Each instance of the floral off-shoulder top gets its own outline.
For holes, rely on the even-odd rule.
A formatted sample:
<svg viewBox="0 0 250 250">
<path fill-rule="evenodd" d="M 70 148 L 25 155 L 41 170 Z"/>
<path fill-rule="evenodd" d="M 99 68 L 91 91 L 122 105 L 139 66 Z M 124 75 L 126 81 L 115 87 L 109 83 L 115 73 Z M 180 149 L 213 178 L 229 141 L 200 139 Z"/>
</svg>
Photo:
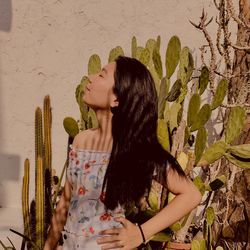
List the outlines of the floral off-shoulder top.
<svg viewBox="0 0 250 250">
<path fill-rule="evenodd" d="M 122 227 L 120 223 L 115 221 L 114 218 L 124 216 L 125 212 L 121 205 L 114 210 L 106 210 L 103 201 L 105 193 L 102 193 L 102 186 L 104 177 L 111 153 L 102 151 L 79 149 L 75 148 L 70 144 L 71 149 L 69 153 L 69 162 L 67 170 L 67 178 L 72 186 L 72 194 L 66 223 L 64 227 L 63 236 L 64 244 L 65 247 L 71 241 L 70 246 L 71 249 L 76 248 L 82 248 L 85 242 L 87 246 L 92 241 L 94 245 L 98 234 L 101 230 L 118 227 Z"/>
</svg>

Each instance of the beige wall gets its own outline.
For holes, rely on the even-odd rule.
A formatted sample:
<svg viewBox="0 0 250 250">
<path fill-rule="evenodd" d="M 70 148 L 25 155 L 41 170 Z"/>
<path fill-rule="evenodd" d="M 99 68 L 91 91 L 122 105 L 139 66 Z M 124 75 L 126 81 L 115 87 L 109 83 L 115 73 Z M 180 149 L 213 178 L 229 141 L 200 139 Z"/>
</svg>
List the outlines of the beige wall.
<svg viewBox="0 0 250 250">
<path fill-rule="evenodd" d="M 160 34 L 162 38 L 162 56 L 165 57 L 165 49 L 169 38 L 173 35 L 179 35 L 183 45 L 189 46 L 196 59 L 199 59 L 199 48 L 204 42 L 203 35 L 192 27 L 188 20 L 198 22 L 203 6 L 210 16 L 217 14 L 212 0 L 191 0 L 187 1 L 173 0 L 104 0 L 76 0 L 72 1 L 64 0 L 38 0 L 34 1 L 28 0 L 0 0 L 0 140 L 0 206 L 4 207 L 0 211 L 0 239 L 6 240 L 8 234 L 18 245 L 20 241 L 12 233 L 6 232 L 9 227 L 21 230 L 22 226 L 21 211 L 21 190 L 23 171 L 23 162 L 27 156 L 31 161 L 31 168 L 34 168 L 34 112 L 36 107 L 42 105 L 43 97 L 48 94 L 51 96 L 53 119 L 53 165 L 59 173 L 65 160 L 67 137 L 62 125 L 63 117 L 68 116 L 79 117 L 78 107 L 74 98 L 75 87 L 86 72 L 88 60 L 91 54 L 98 53 L 106 65 L 109 51 L 117 45 L 121 45 L 129 56 L 132 35 L 136 36 L 139 44 L 144 45 L 148 38 L 155 38 Z M 213 36 L 216 31 L 216 26 L 214 21 L 208 28 Z M 231 35 L 235 36 L 235 27 L 233 27 Z M 34 172 L 30 172 L 33 179 Z"/>
</svg>

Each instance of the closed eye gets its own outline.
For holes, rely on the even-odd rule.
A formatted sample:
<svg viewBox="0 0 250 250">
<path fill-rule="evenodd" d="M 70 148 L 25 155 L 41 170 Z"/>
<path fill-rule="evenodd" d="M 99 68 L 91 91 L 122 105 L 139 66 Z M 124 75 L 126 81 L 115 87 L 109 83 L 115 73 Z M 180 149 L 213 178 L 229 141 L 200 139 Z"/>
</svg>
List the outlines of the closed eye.
<svg viewBox="0 0 250 250">
<path fill-rule="evenodd" d="M 99 76 L 103 78 L 103 77 L 100 73 Z"/>
</svg>

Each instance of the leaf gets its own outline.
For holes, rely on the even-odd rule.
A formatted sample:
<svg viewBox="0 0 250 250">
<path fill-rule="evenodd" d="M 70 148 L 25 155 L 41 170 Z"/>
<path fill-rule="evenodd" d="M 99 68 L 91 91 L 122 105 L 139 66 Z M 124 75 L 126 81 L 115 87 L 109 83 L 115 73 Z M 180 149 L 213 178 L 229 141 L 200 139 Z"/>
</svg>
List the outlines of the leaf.
<svg viewBox="0 0 250 250">
<path fill-rule="evenodd" d="M 74 138 L 79 132 L 78 124 L 77 123 L 75 119 L 71 117 L 66 117 L 65 119 L 64 117 L 63 124 L 64 128 L 66 132 L 67 132 L 70 137 Z"/>
<path fill-rule="evenodd" d="M 217 141 L 207 149 L 205 151 L 197 165 L 198 167 L 203 166 L 210 164 L 211 164 L 222 157 L 225 154 L 228 147 L 228 146 L 229 145 L 222 141 Z"/>
<path fill-rule="evenodd" d="M 250 159 L 250 144 L 241 144 L 243 145 L 239 145 L 231 146 L 229 147 L 228 152 L 232 154 L 241 158 Z"/>
<path fill-rule="evenodd" d="M 199 160 L 200 160 L 206 146 L 207 137 L 207 133 L 205 128 L 203 127 L 201 127 L 198 131 L 196 138 L 195 147 L 195 164 L 197 164 Z"/>
<path fill-rule="evenodd" d="M 244 168 L 249 169 L 250 167 L 250 161 L 242 161 L 237 159 L 232 155 L 230 153 L 226 153 L 225 156 L 227 159 L 229 161 L 236 166 L 240 167 L 241 168 L 246 169 Z"/>
<path fill-rule="evenodd" d="M 231 110 L 226 127 L 225 136 L 225 141 L 228 143 L 232 143 L 235 138 L 241 133 L 245 120 L 246 116 L 246 112 L 244 108 L 242 107 L 236 106 L 238 107 L 233 107 Z"/>
<path fill-rule="evenodd" d="M 180 95 L 181 94 L 181 90 L 182 84 L 180 79 L 177 79 L 173 85 L 168 95 L 167 96 L 167 101 L 172 102 L 176 100 Z"/>
<path fill-rule="evenodd" d="M 209 71 L 207 67 L 205 66 L 204 66 L 201 71 L 201 75 L 199 77 L 199 93 L 201 96 L 206 89 L 209 81 Z"/>
<path fill-rule="evenodd" d="M 88 66 L 88 75 L 96 74 L 97 73 L 101 71 L 101 62 L 100 58 L 97 54 L 93 54 L 89 59 Z"/>
<path fill-rule="evenodd" d="M 212 225 L 214 221 L 215 215 L 213 207 L 209 206 L 211 207 L 206 208 L 206 218 L 208 225 L 212 226 L 210 225 Z"/>
<path fill-rule="evenodd" d="M 226 79 L 222 79 L 218 84 L 211 106 L 212 111 L 213 110 L 217 108 L 217 107 L 221 105 L 225 97 L 228 90 L 228 81 Z"/>
<path fill-rule="evenodd" d="M 118 46 L 114 48 L 110 51 L 108 62 L 111 63 L 109 62 L 114 62 L 117 57 L 121 55 L 122 56 L 124 56 L 124 53 L 122 47 Z"/>
<path fill-rule="evenodd" d="M 198 113 L 196 118 L 193 123 L 190 130 L 193 131 L 197 130 L 201 127 L 204 126 L 209 119 L 211 115 L 211 109 L 209 104 L 204 104 Z"/>
<path fill-rule="evenodd" d="M 170 78 L 173 74 L 179 62 L 180 56 L 181 47 L 181 43 L 178 37 L 176 36 L 172 36 L 168 43 L 166 54 L 166 60 L 165 64 L 166 68 L 166 74 L 167 78 Z"/>
<path fill-rule="evenodd" d="M 159 78 L 161 79 L 163 75 L 162 64 L 161 58 L 160 54 L 157 49 L 154 49 L 153 52 L 153 57 L 152 57 L 154 65 L 155 68 Z"/>
<path fill-rule="evenodd" d="M 174 231 L 175 232 L 179 231 L 182 227 L 180 222 L 178 221 L 176 222 L 170 226 L 170 229 Z"/>
<path fill-rule="evenodd" d="M 169 152 L 170 150 L 169 135 L 168 128 L 166 122 L 162 119 L 158 119 L 157 124 L 157 137 L 159 142 L 164 149 Z"/>
<path fill-rule="evenodd" d="M 187 121 L 188 126 L 190 127 L 193 123 L 194 122 L 200 108 L 200 95 L 198 94 L 193 94 L 189 102 L 188 110 Z"/>
</svg>

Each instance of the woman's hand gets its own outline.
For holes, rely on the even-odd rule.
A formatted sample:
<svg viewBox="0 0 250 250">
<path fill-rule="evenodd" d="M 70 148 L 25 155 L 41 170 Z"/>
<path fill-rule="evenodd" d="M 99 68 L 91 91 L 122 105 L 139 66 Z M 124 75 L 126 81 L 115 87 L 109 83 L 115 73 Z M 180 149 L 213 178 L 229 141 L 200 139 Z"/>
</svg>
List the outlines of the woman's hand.
<svg viewBox="0 0 250 250">
<path fill-rule="evenodd" d="M 102 250 L 111 249 L 117 249 L 117 248 L 125 250 L 130 250 L 135 248 L 141 244 L 142 242 L 142 238 L 140 230 L 136 225 L 132 223 L 128 220 L 122 217 L 118 218 L 115 218 L 115 221 L 121 222 L 123 224 L 123 228 L 116 228 L 102 231 L 98 234 L 103 235 L 105 235 L 102 237 L 97 239 L 97 243 L 103 246 L 101 248 Z"/>
</svg>

